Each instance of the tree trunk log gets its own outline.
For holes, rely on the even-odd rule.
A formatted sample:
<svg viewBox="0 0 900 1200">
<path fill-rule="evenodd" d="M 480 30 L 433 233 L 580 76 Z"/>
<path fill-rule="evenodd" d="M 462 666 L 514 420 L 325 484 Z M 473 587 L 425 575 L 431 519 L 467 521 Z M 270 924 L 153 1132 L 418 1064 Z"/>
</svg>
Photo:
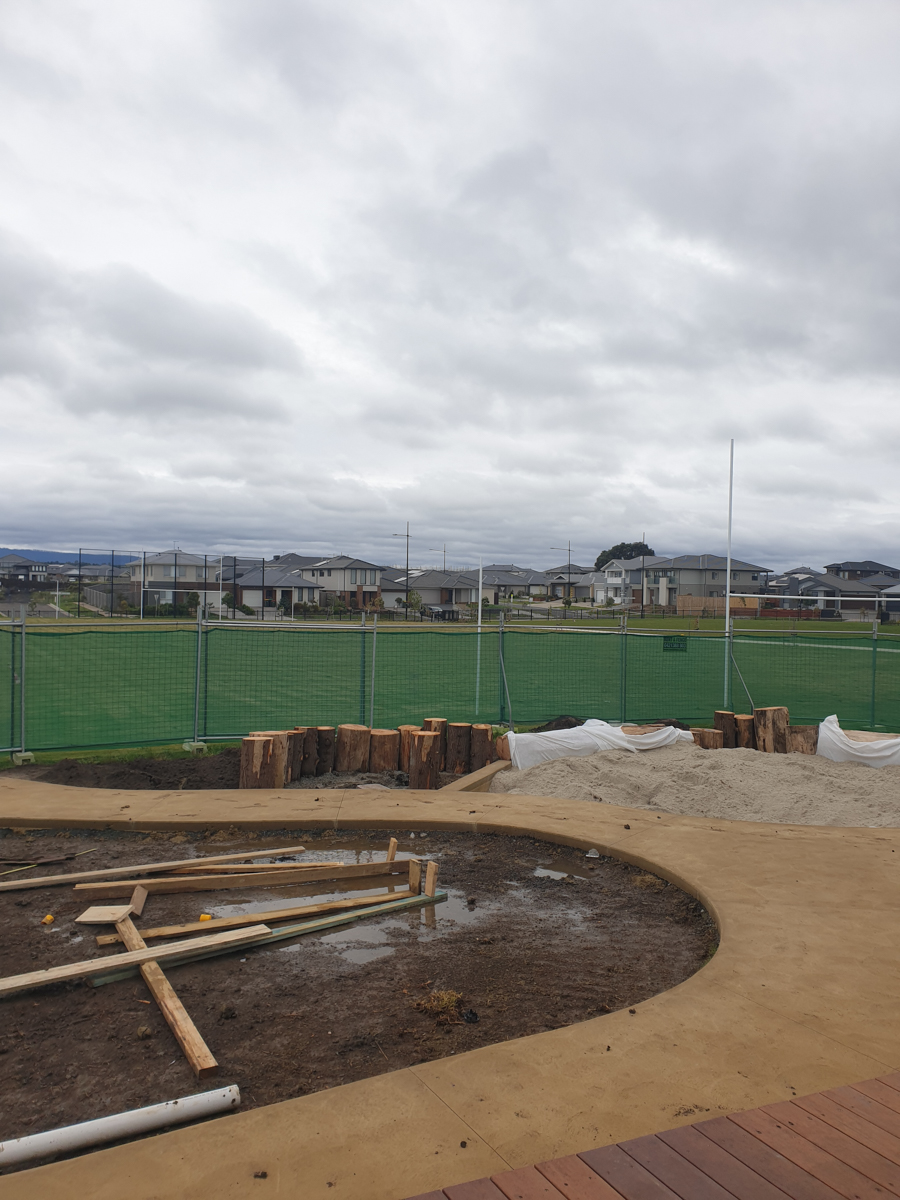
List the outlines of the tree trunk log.
<svg viewBox="0 0 900 1200">
<path fill-rule="evenodd" d="M 719 710 L 714 713 L 714 728 L 722 731 L 724 740 L 724 748 L 735 748 L 736 744 L 736 730 L 735 715 L 732 711 Z"/>
<path fill-rule="evenodd" d="M 334 769 L 336 773 L 358 773 L 368 770 L 370 738 L 370 731 L 367 726 L 356 724 L 343 724 L 337 727 L 337 734 Z"/>
<path fill-rule="evenodd" d="M 369 772 L 397 771 L 398 767 L 400 742 L 400 734 L 395 730 L 372 729 L 371 733 L 369 763 Z"/>
<path fill-rule="evenodd" d="M 423 730 L 427 731 L 438 732 L 441 736 L 439 753 L 440 757 L 439 770 L 445 770 L 447 746 L 447 732 L 448 720 L 445 718 L 426 718 L 423 722 Z"/>
<path fill-rule="evenodd" d="M 305 733 L 305 728 L 298 729 L 296 728 L 287 732 L 288 744 L 288 757 L 285 775 L 285 783 L 292 782 L 300 778 L 302 763 L 303 745 Z"/>
<path fill-rule="evenodd" d="M 272 738 L 263 736 L 252 735 L 242 739 L 239 784 L 240 788 L 258 788 L 272 786 L 269 782 L 272 753 Z"/>
<path fill-rule="evenodd" d="M 450 723 L 447 728 L 447 739 L 446 770 L 456 775 L 463 775 L 468 773 L 469 767 L 471 734 L 472 725 L 464 723 Z"/>
<path fill-rule="evenodd" d="M 787 730 L 789 726 L 789 714 L 787 707 L 772 706 L 754 709 L 754 718 L 757 747 L 760 751 L 768 753 L 787 753 Z"/>
<path fill-rule="evenodd" d="M 316 774 L 318 754 L 317 750 L 318 736 L 318 731 L 316 727 L 309 727 L 305 729 L 302 751 L 301 776 L 312 776 Z"/>
<path fill-rule="evenodd" d="M 410 747 L 410 740 L 412 733 L 420 731 L 420 727 L 413 725 L 402 725 L 397 728 L 400 735 L 399 766 L 400 771 L 408 773 L 409 769 Z"/>
<path fill-rule="evenodd" d="M 336 735 L 334 727 L 317 727 L 317 757 L 315 775 L 319 776 L 333 772 L 334 766 Z"/>
<path fill-rule="evenodd" d="M 704 727 L 691 727 L 691 731 L 695 744 L 704 749 L 721 749 L 724 745 L 724 739 L 723 732 L 718 729 L 712 729 Z"/>
<path fill-rule="evenodd" d="M 409 789 L 435 790 L 439 780 L 441 736 L 439 731 L 423 731 L 414 732 L 411 736 L 409 772 Z"/>
<path fill-rule="evenodd" d="M 258 731 L 250 736 L 271 737 L 273 742 L 270 763 L 270 777 L 272 781 L 263 786 L 280 788 L 289 780 L 290 760 L 289 731 L 279 731 Z"/>
<path fill-rule="evenodd" d="M 788 752 L 807 754 L 817 754 L 818 728 L 817 724 L 808 726 L 791 726 L 788 730 Z"/>
<path fill-rule="evenodd" d="M 494 761 L 494 750 L 492 736 L 492 726 L 488 724 L 474 724 L 471 729 L 469 771 L 473 772 L 480 769 Z"/>
<path fill-rule="evenodd" d="M 736 733 L 736 744 L 738 748 L 756 749 L 755 725 L 753 716 L 750 714 L 737 714 L 735 717 Z"/>
</svg>

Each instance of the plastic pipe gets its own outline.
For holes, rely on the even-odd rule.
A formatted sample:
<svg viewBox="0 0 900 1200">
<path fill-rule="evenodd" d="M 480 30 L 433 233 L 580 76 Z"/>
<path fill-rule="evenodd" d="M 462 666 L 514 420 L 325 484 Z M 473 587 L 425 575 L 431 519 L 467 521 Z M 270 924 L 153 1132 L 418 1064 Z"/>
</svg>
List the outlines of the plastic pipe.
<svg viewBox="0 0 900 1200">
<path fill-rule="evenodd" d="M 170 1101 L 0 1143 L 0 1169 L 32 1160 L 70 1152 L 126 1137 L 139 1135 L 167 1126 L 196 1120 L 239 1107 L 241 1102 L 239 1088 L 234 1085 L 217 1090 L 188 1096 Z"/>
</svg>

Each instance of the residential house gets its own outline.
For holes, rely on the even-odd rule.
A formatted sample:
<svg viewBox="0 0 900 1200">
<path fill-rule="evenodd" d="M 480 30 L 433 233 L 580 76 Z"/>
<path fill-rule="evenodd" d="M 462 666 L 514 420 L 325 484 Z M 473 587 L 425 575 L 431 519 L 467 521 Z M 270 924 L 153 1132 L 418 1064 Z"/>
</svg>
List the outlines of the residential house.
<svg viewBox="0 0 900 1200">
<path fill-rule="evenodd" d="M 381 595 L 386 609 L 397 607 L 405 602 L 407 591 L 419 593 L 424 606 L 432 608 L 441 607 L 448 609 L 464 604 L 477 603 L 478 593 L 478 572 L 446 572 L 439 570 L 419 568 L 409 570 L 408 584 L 405 570 L 386 568 L 382 570 L 381 585 Z"/>
<path fill-rule="evenodd" d="M 309 566 L 303 568 L 303 574 L 312 579 L 321 587 L 324 601 L 339 599 L 350 608 L 361 609 L 372 604 L 381 594 L 380 584 L 383 568 L 363 560 L 341 555 L 317 560 Z"/>
<path fill-rule="evenodd" d="M 614 604 L 675 606 L 680 596 L 717 598 L 725 596 L 727 559 L 723 556 L 704 554 L 667 557 L 649 555 L 628 560 L 613 560 L 597 573 L 605 582 L 594 587 L 595 599 L 602 602 L 612 598 Z M 768 572 L 767 568 L 733 558 L 731 564 L 731 593 L 758 593 L 763 589 Z"/>
<path fill-rule="evenodd" d="M 482 567 L 483 600 L 494 605 L 518 595 L 531 596 L 548 594 L 548 580 L 545 572 L 521 567 L 514 564 L 489 564 Z M 472 574 L 477 578 L 477 571 L 473 570 Z"/>
<path fill-rule="evenodd" d="M 845 580 L 856 580 L 865 579 L 868 583 L 871 576 L 884 575 L 896 581 L 900 581 L 900 568 L 891 567 L 871 560 L 849 561 L 829 564 L 825 565 L 824 571 Z"/>
<path fill-rule="evenodd" d="M 874 616 L 881 603 L 882 592 L 869 584 L 868 579 L 860 578 L 852 580 L 838 576 L 828 571 L 821 572 L 805 567 L 799 567 L 769 578 L 766 592 L 781 599 L 779 607 L 790 609 L 816 607 L 826 612 L 832 610 L 856 617 L 862 614 L 862 620 Z"/>
<path fill-rule="evenodd" d="M 130 579 L 130 603 L 137 608 L 141 608 L 141 590 L 144 589 L 144 605 L 171 604 L 184 604 L 190 592 L 216 592 L 216 598 L 220 588 L 221 558 L 193 554 L 177 549 L 169 551 L 145 555 L 127 562 L 124 569 Z"/>
<path fill-rule="evenodd" d="M 0 557 L 0 581 L 5 583 L 16 582 L 44 582 L 47 577 L 47 564 L 38 562 L 14 553 L 10 553 Z"/>
<path fill-rule="evenodd" d="M 301 569 L 290 565 L 282 567 L 279 563 L 264 568 L 260 565 L 242 575 L 238 583 L 236 599 L 238 604 L 244 604 L 254 609 L 271 608 L 281 608 L 289 614 L 293 611 L 294 604 L 303 603 L 318 604 L 322 590 L 320 581 L 306 578 Z"/>
<path fill-rule="evenodd" d="M 593 579 L 588 579 L 595 574 L 593 568 L 584 567 L 574 563 L 566 563 L 559 567 L 546 570 L 543 574 L 546 580 L 546 588 L 549 595 L 560 598 L 581 599 L 592 600 Z"/>
<path fill-rule="evenodd" d="M 611 600 L 615 606 L 631 604 L 636 594 L 636 603 L 640 603 L 642 571 L 651 570 L 660 564 L 670 562 L 663 556 L 647 556 L 628 559 L 612 559 L 600 570 L 594 572 L 593 599 L 599 603 L 605 603 Z"/>
</svg>

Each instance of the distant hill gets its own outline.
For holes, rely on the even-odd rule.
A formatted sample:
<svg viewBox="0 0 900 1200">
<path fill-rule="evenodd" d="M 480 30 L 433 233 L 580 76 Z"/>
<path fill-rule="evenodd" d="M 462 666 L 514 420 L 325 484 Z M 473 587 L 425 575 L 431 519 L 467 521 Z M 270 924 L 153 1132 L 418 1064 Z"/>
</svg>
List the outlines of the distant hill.
<svg viewBox="0 0 900 1200">
<path fill-rule="evenodd" d="M 10 553 L 17 554 L 36 562 L 71 562 L 76 566 L 78 562 L 78 551 L 52 551 L 18 548 L 0 547 L 0 558 Z M 110 562 L 111 554 L 83 554 L 81 559 L 82 563 L 92 563 L 97 564 Z M 124 561 L 131 556 L 131 552 L 116 553 L 117 564 Z"/>
</svg>

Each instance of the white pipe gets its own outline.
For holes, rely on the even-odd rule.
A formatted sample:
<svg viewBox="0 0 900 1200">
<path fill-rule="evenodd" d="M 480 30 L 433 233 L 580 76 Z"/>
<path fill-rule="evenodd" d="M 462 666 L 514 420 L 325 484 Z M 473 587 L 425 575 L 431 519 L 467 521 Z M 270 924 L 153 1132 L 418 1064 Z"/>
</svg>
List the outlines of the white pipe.
<svg viewBox="0 0 900 1200">
<path fill-rule="evenodd" d="M 476 666 L 475 711 L 475 715 L 479 715 L 480 697 L 480 673 L 481 651 L 482 609 L 483 585 L 483 554 L 479 559 L 478 588 L 477 633 Z"/>
<path fill-rule="evenodd" d="M 733 489 L 734 469 L 734 439 L 730 440 L 727 537 L 726 578 L 725 607 L 725 654 L 723 696 L 723 707 L 728 710 L 730 702 L 730 669 L 731 643 L 729 635 L 730 629 L 730 613 L 732 554 Z"/>
<path fill-rule="evenodd" d="M 200 1119 L 222 1111 L 235 1109 L 241 1105 L 239 1087 L 233 1085 L 222 1089 L 188 1096 L 154 1105 L 0 1143 L 0 1169 L 27 1161 L 70 1152 L 126 1137 L 144 1133 L 167 1126 Z"/>
</svg>

